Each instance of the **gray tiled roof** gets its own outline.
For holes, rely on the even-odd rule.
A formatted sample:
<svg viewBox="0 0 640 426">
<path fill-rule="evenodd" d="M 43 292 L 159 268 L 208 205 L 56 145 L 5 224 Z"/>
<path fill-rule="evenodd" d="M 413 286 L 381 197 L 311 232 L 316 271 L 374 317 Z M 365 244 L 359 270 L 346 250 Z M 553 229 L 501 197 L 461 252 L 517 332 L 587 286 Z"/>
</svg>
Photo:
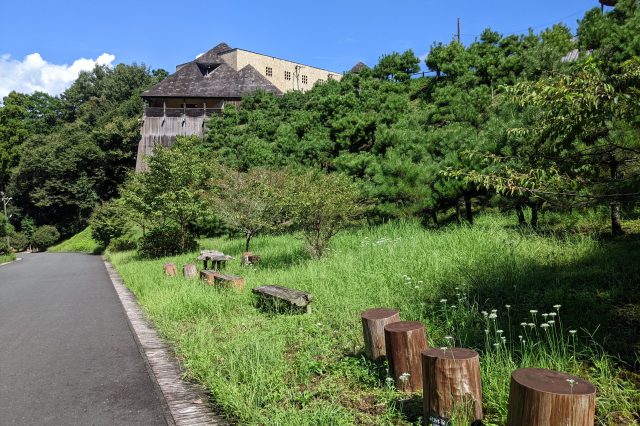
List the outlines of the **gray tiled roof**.
<svg viewBox="0 0 640 426">
<path fill-rule="evenodd" d="M 181 66 L 176 72 L 142 94 L 144 98 L 150 97 L 221 98 L 239 98 L 249 94 L 259 89 L 276 94 L 281 94 L 280 90 L 275 87 L 270 81 L 249 64 L 237 72 L 217 55 L 230 49 L 228 45 L 221 43 L 196 59 Z"/>
<path fill-rule="evenodd" d="M 353 73 L 357 73 L 363 70 L 364 69 L 369 69 L 369 67 L 367 65 L 360 61 L 353 66 L 349 72 Z"/>
</svg>

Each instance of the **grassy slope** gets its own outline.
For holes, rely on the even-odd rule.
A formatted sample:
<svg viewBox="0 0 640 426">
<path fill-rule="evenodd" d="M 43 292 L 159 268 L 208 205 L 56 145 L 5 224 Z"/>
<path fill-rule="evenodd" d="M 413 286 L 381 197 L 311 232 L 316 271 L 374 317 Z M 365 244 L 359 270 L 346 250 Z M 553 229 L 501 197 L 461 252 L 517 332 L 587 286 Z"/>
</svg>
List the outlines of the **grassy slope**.
<svg viewBox="0 0 640 426">
<path fill-rule="evenodd" d="M 10 253 L 8 254 L 0 254 L 0 264 L 12 261 L 16 259 L 16 255 L 14 253 Z"/>
<path fill-rule="evenodd" d="M 625 320 L 619 309 L 629 303 L 639 304 L 637 289 L 640 275 L 640 244 L 636 241 L 602 243 L 586 236 L 562 238 L 522 233 L 507 226 L 511 221 L 498 217 L 482 217 L 473 228 L 451 228 L 441 231 L 427 231 L 415 224 L 391 224 L 367 230 L 357 230 L 336 236 L 330 256 L 320 260 L 307 259 L 301 241 L 289 236 L 256 238 L 252 250 L 263 256 L 263 263 L 255 269 L 244 269 L 234 262 L 228 270 L 245 276 L 247 289 L 241 294 L 204 286 L 200 282 L 162 276 L 162 263 L 169 259 L 138 260 L 133 252 L 112 254 L 112 260 L 164 336 L 174 343 L 190 376 L 207 385 L 220 407 L 246 424 L 379 424 L 418 421 L 419 399 L 405 400 L 384 383 L 384 366 L 372 365 L 363 359 L 359 312 L 375 305 L 399 308 L 403 319 L 425 321 L 432 346 L 446 345 L 445 335 L 452 334 L 457 344 L 482 348 L 484 339 L 482 318 L 468 313 L 477 309 L 498 309 L 498 327 L 506 329 L 516 343 L 519 331 L 506 324 L 505 304 L 509 303 L 514 326 L 531 318 L 529 308 L 549 312 L 560 303 L 565 327 L 593 330 L 602 323 L 612 352 L 623 346 L 632 360 L 632 344 L 639 344 L 630 322 L 625 327 L 609 328 Z M 638 390 L 613 378 L 615 372 L 607 359 L 596 354 L 590 358 L 598 367 L 582 374 L 597 382 L 600 390 L 599 415 L 603 422 L 616 423 L 614 411 L 633 412 L 640 408 Z M 271 283 L 312 291 L 314 310 L 311 315 L 274 315 L 256 310 L 249 288 Z M 509 373 L 516 364 L 490 349 L 483 353 L 484 406 L 490 420 L 500 424 L 505 418 Z M 236 256 L 242 252 L 242 240 L 217 239 L 202 242 L 202 248 L 214 248 Z M 538 357 L 523 363 L 579 371 L 583 367 L 550 357 Z M 179 267 L 195 258 L 195 254 L 173 257 Z M 466 301 L 467 295 L 481 303 L 478 307 Z M 604 333 L 600 331 L 595 340 L 603 341 Z M 449 299 L 448 305 L 440 303 L 441 298 Z M 451 308 L 457 299 L 460 306 Z"/>
<path fill-rule="evenodd" d="M 102 247 L 91 237 L 91 230 L 89 226 L 82 231 L 68 239 L 54 246 L 50 247 L 47 251 L 52 252 L 78 252 L 98 254 L 102 251 Z"/>
</svg>

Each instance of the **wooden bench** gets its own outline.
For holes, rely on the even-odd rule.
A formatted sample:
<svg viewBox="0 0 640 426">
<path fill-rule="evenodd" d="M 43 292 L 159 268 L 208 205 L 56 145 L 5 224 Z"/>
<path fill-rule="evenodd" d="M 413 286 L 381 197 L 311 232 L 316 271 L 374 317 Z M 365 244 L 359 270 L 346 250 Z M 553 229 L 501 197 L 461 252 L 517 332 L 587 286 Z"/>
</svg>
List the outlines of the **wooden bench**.
<svg viewBox="0 0 640 426">
<path fill-rule="evenodd" d="M 239 276 L 227 274 L 223 274 L 217 271 L 213 270 L 204 270 L 200 272 L 200 278 L 208 284 L 211 285 L 217 285 L 229 287 L 232 287 L 239 291 L 242 291 L 244 287 L 244 279 Z"/>
<path fill-rule="evenodd" d="M 258 304 L 263 307 L 272 308 L 278 311 L 284 308 L 290 311 L 304 311 L 307 313 L 311 313 L 312 294 L 297 290 L 275 285 L 267 285 L 255 288 L 251 291 L 258 297 Z"/>
</svg>

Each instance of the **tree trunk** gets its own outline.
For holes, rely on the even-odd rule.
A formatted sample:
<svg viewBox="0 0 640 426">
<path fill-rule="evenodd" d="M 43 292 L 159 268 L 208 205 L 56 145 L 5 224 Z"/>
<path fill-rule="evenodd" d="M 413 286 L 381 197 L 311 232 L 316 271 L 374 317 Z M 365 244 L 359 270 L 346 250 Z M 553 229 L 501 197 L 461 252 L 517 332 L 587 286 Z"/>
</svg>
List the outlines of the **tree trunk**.
<svg viewBox="0 0 640 426">
<path fill-rule="evenodd" d="M 467 194 L 465 194 L 464 199 L 465 208 L 466 218 L 469 223 L 469 224 L 473 224 L 473 214 L 472 207 L 471 196 Z"/>
<path fill-rule="evenodd" d="M 462 197 L 457 199 L 455 207 L 456 221 L 458 225 L 462 225 L 462 207 L 464 203 L 464 199 Z"/>
<path fill-rule="evenodd" d="M 440 348 L 423 351 L 422 356 L 423 378 L 424 387 L 423 398 L 424 419 L 431 421 L 424 424 L 441 424 L 455 414 L 460 424 L 470 424 L 483 418 L 479 355 L 474 350 L 459 348 Z"/>
<path fill-rule="evenodd" d="M 538 213 L 539 213 L 540 204 L 537 200 L 531 204 L 531 219 L 530 223 L 532 228 L 534 228 L 534 229 L 538 227 L 538 221 L 539 217 Z"/>
<path fill-rule="evenodd" d="M 249 251 L 250 241 L 253 235 L 253 234 L 249 232 L 245 234 L 246 239 L 245 242 L 245 252 L 247 252 Z"/>
<path fill-rule="evenodd" d="M 616 236 L 624 234 L 624 231 L 622 230 L 620 214 L 620 201 L 614 201 L 610 203 L 611 211 L 611 227 L 612 235 Z M 614 159 L 610 164 L 610 171 L 612 180 L 618 180 L 618 164 Z"/>
<path fill-rule="evenodd" d="M 540 425 L 553 426 L 569 425 L 574 426 L 593 426 L 595 419 L 595 406 L 596 388 L 590 383 L 580 378 L 561 372 L 537 368 L 526 368 L 517 370 L 512 373 L 508 405 L 507 426 L 536 426 Z"/>
<path fill-rule="evenodd" d="M 402 391 L 410 393 L 422 390 L 423 384 L 421 356 L 421 351 L 428 349 L 424 326 L 421 322 L 401 321 L 389 324 L 384 327 L 386 352 L 391 376 L 394 380 L 397 388 Z"/>
<path fill-rule="evenodd" d="M 610 204 L 611 208 L 611 231 L 614 236 L 623 235 L 624 231 L 622 230 L 620 212 L 620 202 L 613 202 Z"/>
<path fill-rule="evenodd" d="M 374 361 L 378 361 L 386 356 L 386 352 L 384 328 L 387 324 L 400 321 L 399 312 L 393 309 L 376 308 L 369 309 L 361 313 L 361 317 L 365 344 L 365 351 L 368 358 Z"/>
<path fill-rule="evenodd" d="M 526 225 L 526 221 L 524 213 L 522 204 L 521 203 L 517 203 L 515 207 L 517 217 L 519 226 L 524 226 Z"/>
</svg>

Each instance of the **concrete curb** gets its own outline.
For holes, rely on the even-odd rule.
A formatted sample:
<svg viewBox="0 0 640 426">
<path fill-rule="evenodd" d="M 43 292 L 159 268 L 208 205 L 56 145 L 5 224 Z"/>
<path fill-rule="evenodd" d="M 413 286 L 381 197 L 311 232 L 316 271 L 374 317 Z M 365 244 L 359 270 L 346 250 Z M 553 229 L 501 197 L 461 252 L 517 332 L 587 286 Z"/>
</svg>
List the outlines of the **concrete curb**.
<svg viewBox="0 0 640 426">
<path fill-rule="evenodd" d="M 152 380 L 156 385 L 166 404 L 165 416 L 169 425 L 183 426 L 202 425 L 219 425 L 224 426 L 232 424 L 225 417 L 215 414 L 212 406 L 207 402 L 208 398 L 203 389 L 192 383 L 183 380 L 181 369 L 174 357 L 171 348 L 159 336 L 157 332 L 147 320 L 141 310 L 134 295 L 125 286 L 120 276 L 113 266 L 103 257 L 105 266 L 127 316 L 128 322 Z"/>
</svg>

